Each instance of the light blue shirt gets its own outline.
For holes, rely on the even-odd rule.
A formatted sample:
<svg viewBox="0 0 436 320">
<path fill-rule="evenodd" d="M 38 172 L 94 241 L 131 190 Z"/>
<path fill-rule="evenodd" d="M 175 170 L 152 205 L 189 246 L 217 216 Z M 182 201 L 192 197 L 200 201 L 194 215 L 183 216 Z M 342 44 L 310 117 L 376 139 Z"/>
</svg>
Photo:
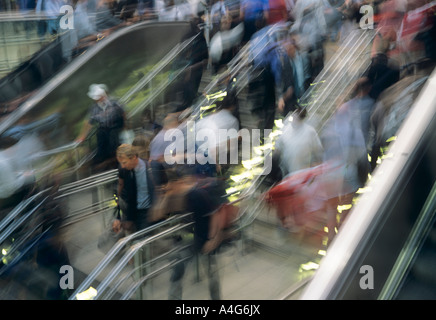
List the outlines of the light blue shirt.
<svg viewBox="0 0 436 320">
<path fill-rule="evenodd" d="M 149 208 L 151 203 L 151 199 L 149 194 L 147 180 L 147 175 L 146 166 L 143 160 L 142 159 L 138 159 L 138 165 L 134 168 L 135 172 L 137 188 L 137 209 L 144 209 Z"/>
</svg>

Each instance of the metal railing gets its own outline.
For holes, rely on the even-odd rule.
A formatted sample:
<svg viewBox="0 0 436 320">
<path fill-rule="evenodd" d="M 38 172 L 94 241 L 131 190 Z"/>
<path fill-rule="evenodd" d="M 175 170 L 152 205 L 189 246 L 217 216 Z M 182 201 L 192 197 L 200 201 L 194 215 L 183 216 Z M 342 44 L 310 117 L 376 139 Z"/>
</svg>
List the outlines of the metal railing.
<svg viewBox="0 0 436 320">
<path fill-rule="evenodd" d="M 163 232 L 164 235 L 172 234 L 180 230 L 180 228 L 186 227 L 192 223 L 184 224 L 179 223 L 184 220 L 188 219 L 192 216 L 191 212 L 186 214 L 176 215 L 171 217 L 150 227 L 144 229 L 136 232 L 121 239 L 115 244 L 95 268 L 79 286 L 69 298 L 71 300 L 75 300 L 77 295 L 85 290 L 95 282 L 96 280 L 117 256 L 124 249 L 135 240 L 146 238 L 140 242 L 144 245 L 153 241 L 153 239 L 159 239 L 160 235 L 153 235 L 150 237 L 145 237 L 151 234 L 160 228 L 167 227 L 173 224 L 178 223 L 175 227 L 172 227 Z M 115 269 L 114 267 L 109 274 L 111 278 L 107 280 L 96 289 L 99 293 L 98 297 L 102 294 L 102 290 L 106 290 L 109 283 L 118 275 L 125 263 L 127 263 L 140 248 L 140 247 L 137 243 L 135 249 L 128 251 L 123 262 L 118 262 Z"/>
<path fill-rule="evenodd" d="M 423 156 L 423 150 L 432 147 L 426 144 L 434 141 L 434 126 L 436 99 L 436 69 L 432 74 L 411 106 L 408 114 L 398 131 L 396 140 L 392 142 L 389 148 L 390 157 L 378 165 L 368 186 L 371 190 L 363 194 L 343 228 L 334 240 L 329 250 L 323 260 L 313 280 L 302 295 L 302 299 L 337 299 L 340 291 L 345 287 L 344 283 L 356 267 L 356 262 L 371 251 L 377 251 L 373 244 L 378 237 L 377 233 L 381 232 L 387 218 L 391 213 L 391 209 L 397 205 L 398 196 L 404 196 L 404 189 L 407 189 L 407 181 L 411 181 L 418 170 L 419 161 Z M 391 256 L 386 265 L 396 267 L 377 280 L 381 284 L 377 287 L 383 290 L 378 298 L 385 299 L 391 298 L 395 291 L 402 274 L 413 257 L 419 236 L 427 229 L 434 214 L 434 183 L 432 188 L 429 192 L 422 209 L 417 216 L 415 225 L 410 219 L 414 216 L 408 213 L 394 212 L 395 219 L 390 222 L 413 226 L 407 236 L 406 246 L 401 245 L 402 253 L 393 256 L 399 260 L 393 261 Z M 404 243 L 394 235 L 391 242 L 397 244 Z M 426 167 L 426 172 L 434 178 L 430 168 Z M 386 287 L 381 287 L 385 279 L 390 281 L 385 283 Z M 391 250 L 391 243 L 384 252 Z M 391 240 L 383 239 L 384 243 Z"/>
<path fill-rule="evenodd" d="M 365 30 L 359 30 L 350 34 L 346 39 L 342 48 L 335 54 L 322 71 L 316 78 L 313 85 L 306 91 L 301 99 L 303 104 L 308 110 L 307 121 L 311 121 L 319 125 L 314 127 L 319 131 L 337 107 L 337 103 L 347 95 L 352 89 L 352 79 L 357 80 L 366 70 L 370 62 L 368 47 L 372 42 L 376 32 Z M 262 174 L 255 176 L 249 187 L 241 192 L 241 197 L 250 199 L 263 182 L 266 176 Z M 257 208 L 261 206 L 263 201 L 263 197 L 259 197 L 252 205 L 244 207 L 244 211 L 250 212 L 246 216 L 247 221 L 246 225 L 249 225 L 256 217 Z M 271 157 L 273 150 L 268 148 L 263 157 Z M 334 69 L 339 61 L 342 67 L 337 70 Z M 282 121 L 285 122 L 289 120 L 290 114 Z M 349 71 L 352 67 L 355 69 L 353 74 Z"/>
<path fill-rule="evenodd" d="M 155 239 L 151 238 L 132 246 L 107 277 L 97 289 L 97 294 L 95 299 L 102 298 L 104 299 L 111 298 L 121 283 L 119 282 L 112 287 L 110 294 L 106 295 L 100 291 L 107 290 L 112 282 L 121 272 L 128 261 L 143 247 L 150 243 Z M 237 79 L 246 80 L 241 83 L 248 84 L 248 78 L 252 70 L 250 65 L 255 57 L 248 58 L 248 53 L 249 47 L 245 46 L 237 58 L 238 62 L 233 61 L 229 64 L 231 67 L 229 74 L 243 74 Z M 138 289 L 144 282 L 171 268 L 177 263 L 183 263 L 183 261 L 171 261 L 158 269 L 141 277 L 130 285 L 124 292 L 120 299 L 129 299 Z M 349 37 L 347 45 L 354 42 L 352 49 L 345 56 L 346 61 L 352 65 L 361 57 L 355 53 L 361 49 L 361 45 L 368 45 L 372 38 L 361 34 L 356 33 Z M 244 222 L 238 226 L 240 230 L 252 223 L 256 217 L 256 213 L 264 201 L 259 197 L 252 206 L 244 206 L 240 214 L 240 218 L 244 217 Z M 265 176 L 259 175 L 250 186 L 238 198 L 234 203 L 243 201 L 247 199 L 252 199 L 252 195 L 255 193 Z M 321 94 L 326 94 L 330 93 L 340 85 L 338 80 L 344 78 L 337 72 L 328 77 L 330 81 L 327 86 L 322 88 Z M 335 63 L 346 50 L 344 47 L 332 60 L 318 77 L 321 80 L 331 73 Z M 282 299 L 286 299 L 297 291 L 302 289 L 309 282 L 311 278 L 309 277 L 296 284 L 291 289 Z M 220 80 L 219 76 L 206 87 L 205 92 L 208 93 L 215 89 Z M 198 117 L 203 113 L 198 107 L 206 103 L 215 102 L 204 98 L 197 106 L 197 112 L 194 112 L 194 117 Z M 334 108 L 334 102 L 331 102 L 327 108 L 328 111 Z M 368 60 L 363 59 L 362 64 L 364 69 Z M 320 104 L 314 104 L 313 109 L 318 110 Z M 86 285 L 81 287 L 81 290 L 86 289 Z M 178 231 L 180 227 L 175 227 L 174 230 Z M 244 214 L 251 211 L 254 214 Z M 136 270 L 142 266 L 139 266 L 132 271 Z M 166 231 L 161 235 L 167 235 Z M 358 35 L 358 39 L 356 42 L 356 35 Z M 359 76 L 358 71 L 355 76 Z M 130 275 L 130 272 L 124 279 Z M 307 96 L 312 93 L 311 91 Z M 362 70 L 360 66 L 359 70 Z"/>
<path fill-rule="evenodd" d="M 4 245 L 13 238 L 9 248 L 2 250 L 2 259 L 6 259 L 8 262 L 0 272 L 1 275 L 12 265 L 18 262 L 32 246 L 29 241 L 35 244 L 50 228 L 41 233 L 40 229 L 44 221 L 35 221 L 35 214 L 38 213 L 42 206 L 45 205 L 51 196 L 52 188 L 48 188 L 20 202 L 0 223 L 0 244 Z"/>
</svg>

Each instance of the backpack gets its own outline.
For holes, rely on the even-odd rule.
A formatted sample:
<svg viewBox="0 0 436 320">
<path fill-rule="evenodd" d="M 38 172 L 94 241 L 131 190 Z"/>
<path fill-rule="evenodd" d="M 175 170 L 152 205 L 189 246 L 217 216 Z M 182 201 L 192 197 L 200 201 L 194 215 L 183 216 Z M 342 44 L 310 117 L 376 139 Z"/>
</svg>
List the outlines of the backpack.
<svg viewBox="0 0 436 320">
<path fill-rule="evenodd" d="M 202 249 L 203 253 L 208 253 L 216 249 L 223 242 L 232 238 L 233 232 L 233 228 L 238 217 L 239 211 L 239 207 L 229 203 L 224 203 L 211 215 L 209 223 L 209 239 L 204 245 Z"/>
</svg>

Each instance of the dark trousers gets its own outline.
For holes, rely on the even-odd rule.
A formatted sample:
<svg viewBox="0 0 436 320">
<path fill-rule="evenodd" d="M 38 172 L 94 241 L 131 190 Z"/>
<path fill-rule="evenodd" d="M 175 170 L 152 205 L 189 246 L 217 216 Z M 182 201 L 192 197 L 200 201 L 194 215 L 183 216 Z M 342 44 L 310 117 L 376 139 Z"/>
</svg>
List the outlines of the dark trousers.
<svg viewBox="0 0 436 320">
<path fill-rule="evenodd" d="M 97 139 L 97 153 L 94 159 L 94 163 L 97 164 L 116 156 L 116 150 L 119 145 L 119 136 L 121 129 L 113 129 L 99 128 L 96 133 Z"/>
<path fill-rule="evenodd" d="M 188 249 L 178 255 L 178 259 L 186 258 L 189 255 L 191 255 L 191 259 L 178 264 L 173 268 L 170 280 L 170 286 L 168 296 L 169 300 L 181 300 L 183 292 L 183 279 L 185 272 L 186 264 L 191 261 L 193 261 L 198 257 L 199 266 L 197 267 L 205 269 L 208 280 L 209 293 L 212 300 L 221 300 L 221 290 L 217 259 L 217 255 L 215 251 L 212 253 L 204 255 L 197 252 L 193 252 Z"/>
</svg>

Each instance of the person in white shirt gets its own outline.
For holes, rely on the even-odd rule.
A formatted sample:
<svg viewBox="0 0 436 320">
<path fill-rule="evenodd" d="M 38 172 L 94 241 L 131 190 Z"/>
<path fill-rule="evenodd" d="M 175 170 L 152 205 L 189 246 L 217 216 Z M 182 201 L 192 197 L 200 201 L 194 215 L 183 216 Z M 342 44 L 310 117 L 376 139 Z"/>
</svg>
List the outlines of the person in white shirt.
<svg viewBox="0 0 436 320">
<path fill-rule="evenodd" d="M 232 159 L 229 159 L 228 156 L 234 155 L 235 150 L 233 148 L 237 148 L 237 144 L 239 127 L 239 120 L 233 113 L 236 107 L 235 103 L 231 96 L 226 96 L 221 103 L 218 111 L 202 119 L 196 123 L 196 134 L 202 136 L 201 133 L 205 133 L 208 138 L 212 138 L 212 141 L 209 140 L 205 143 L 198 145 L 197 154 L 202 151 L 210 157 L 216 156 L 215 159 L 209 158 L 209 161 L 216 160 L 216 166 L 217 172 L 224 173 L 220 170 L 224 170 Z M 225 163 L 221 160 L 226 159 Z M 213 151 L 212 148 L 216 148 Z"/>
<path fill-rule="evenodd" d="M 292 121 L 286 119 L 283 132 L 277 140 L 275 146 L 275 151 L 280 155 L 279 165 L 282 172 L 282 177 L 300 170 L 309 168 L 318 165 L 322 162 L 323 152 L 323 148 L 319 137 L 315 129 L 310 125 L 304 121 L 306 114 L 306 110 L 300 108 L 293 114 Z"/>
</svg>

